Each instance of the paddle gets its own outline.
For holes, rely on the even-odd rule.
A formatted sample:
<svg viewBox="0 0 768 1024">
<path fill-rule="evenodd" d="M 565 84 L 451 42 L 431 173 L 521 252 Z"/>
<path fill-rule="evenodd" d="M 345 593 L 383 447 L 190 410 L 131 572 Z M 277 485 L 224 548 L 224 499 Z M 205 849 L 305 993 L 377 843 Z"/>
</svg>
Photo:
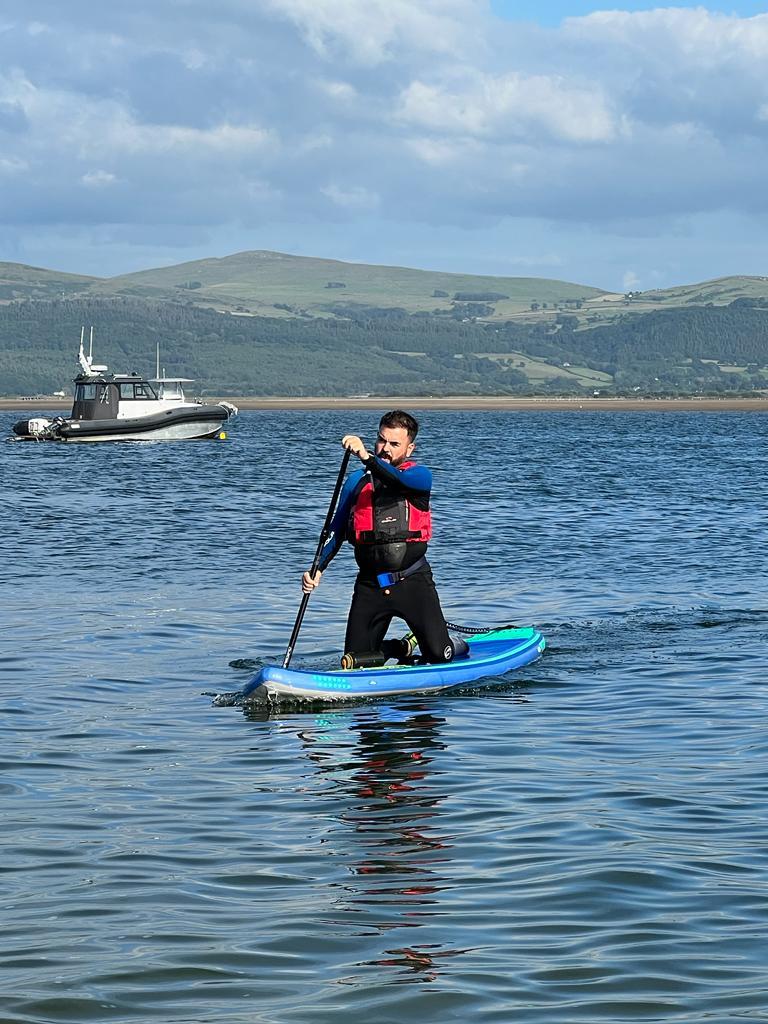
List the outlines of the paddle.
<svg viewBox="0 0 768 1024">
<path fill-rule="evenodd" d="M 317 570 L 323 549 L 328 539 L 330 525 L 334 515 L 351 454 L 351 450 L 346 450 L 344 454 L 332 497 L 309 574 L 313 578 Z M 294 650 L 307 606 L 311 593 L 304 593 L 302 599 L 283 662 L 283 669 L 288 667 Z"/>
</svg>

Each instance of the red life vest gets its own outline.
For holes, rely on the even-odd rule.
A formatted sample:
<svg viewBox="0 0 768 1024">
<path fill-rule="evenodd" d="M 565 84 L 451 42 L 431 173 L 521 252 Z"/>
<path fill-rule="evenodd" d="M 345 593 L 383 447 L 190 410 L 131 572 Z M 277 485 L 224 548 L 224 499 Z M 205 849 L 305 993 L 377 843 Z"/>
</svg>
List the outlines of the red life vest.
<svg viewBox="0 0 768 1024">
<path fill-rule="evenodd" d="M 370 475 L 359 491 L 350 516 L 349 536 L 354 544 L 376 544 L 406 542 L 428 542 L 432 534 L 431 511 L 417 508 L 403 493 L 395 494 L 387 487 L 374 488 Z M 403 470 L 413 466 L 414 462 L 403 462 L 399 468 Z"/>
</svg>

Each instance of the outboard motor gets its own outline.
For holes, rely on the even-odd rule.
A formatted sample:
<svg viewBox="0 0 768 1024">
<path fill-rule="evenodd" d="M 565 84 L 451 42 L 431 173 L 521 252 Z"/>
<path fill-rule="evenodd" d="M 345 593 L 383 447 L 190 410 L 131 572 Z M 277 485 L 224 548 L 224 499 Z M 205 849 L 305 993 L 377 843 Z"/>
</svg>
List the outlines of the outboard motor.
<svg viewBox="0 0 768 1024">
<path fill-rule="evenodd" d="M 36 417 L 25 420 L 19 421 L 12 426 L 13 433 L 20 437 L 43 439 L 50 436 L 51 421 L 43 417 Z"/>
</svg>

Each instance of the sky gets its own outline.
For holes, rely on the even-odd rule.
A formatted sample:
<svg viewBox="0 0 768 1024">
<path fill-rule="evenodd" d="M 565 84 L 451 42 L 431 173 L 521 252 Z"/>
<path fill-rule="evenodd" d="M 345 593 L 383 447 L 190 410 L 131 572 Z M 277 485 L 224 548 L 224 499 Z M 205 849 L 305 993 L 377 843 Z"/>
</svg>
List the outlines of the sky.
<svg viewBox="0 0 768 1024">
<path fill-rule="evenodd" d="M 768 275 L 768 14 L 755 2 L 603 5 L 575 0 L 204 0 L 141 0 L 111 4 L 95 0 L 4 0 L 0 13 L 0 259 L 70 272 L 107 276 L 243 251 L 264 249 L 333 259 L 466 273 L 557 278 L 617 291 L 665 287 L 734 274 Z"/>
</svg>

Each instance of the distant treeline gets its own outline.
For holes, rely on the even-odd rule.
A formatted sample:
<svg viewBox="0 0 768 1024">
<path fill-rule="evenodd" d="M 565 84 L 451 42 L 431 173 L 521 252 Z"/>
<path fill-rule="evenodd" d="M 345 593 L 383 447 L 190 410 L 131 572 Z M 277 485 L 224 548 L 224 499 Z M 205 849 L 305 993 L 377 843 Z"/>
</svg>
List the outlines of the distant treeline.
<svg viewBox="0 0 768 1024">
<path fill-rule="evenodd" d="M 527 387 L 527 378 L 516 370 L 505 370 L 491 360 L 467 358 L 459 366 L 453 352 L 473 352 L 472 338 L 482 338 L 482 328 L 472 324 L 436 323 L 429 319 L 388 317 L 379 320 L 281 319 L 224 314 L 186 304 L 123 298 L 115 299 L 30 300 L 0 307 L 0 394 L 50 393 L 65 386 L 76 370 L 76 356 L 81 326 L 95 325 L 94 357 L 117 372 L 154 373 L 157 346 L 160 342 L 161 364 L 169 374 L 194 378 L 201 392 L 221 394 L 338 395 L 364 392 L 417 394 L 476 393 L 517 393 Z M 445 344 L 435 343 L 436 332 L 445 338 Z"/>
<path fill-rule="evenodd" d="M 655 311 L 643 314 L 627 314 L 608 324 L 580 330 L 577 318 L 567 314 L 558 315 L 558 329 L 553 331 L 545 325 L 523 326 L 510 324 L 501 329 L 506 341 L 544 360 L 559 364 L 565 361 L 590 367 L 612 375 L 617 391 L 637 387 L 647 391 L 737 391 L 768 387 L 768 301 L 741 298 L 727 305 Z M 743 373 L 722 373 L 717 364 L 742 367 Z"/>
<path fill-rule="evenodd" d="M 297 317 L 284 319 L 224 314 L 186 303 L 128 298 L 25 300 L 0 306 L 0 394 L 48 393 L 66 386 L 76 369 L 76 355 L 81 326 L 95 326 L 94 357 L 117 372 L 154 372 L 156 344 L 160 342 L 161 364 L 169 374 L 194 378 L 201 392 L 221 394 L 345 395 L 354 393 L 467 394 L 578 393 L 583 388 L 568 366 L 588 367 L 612 375 L 615 391 L 640 389 L 652 393 L 739 391 L 768 386 L 768 378 L 761 372 L 768 362 L 768 309 L 763 301 L 739 299 L 727 306 L 711 306 L 627 314 L 607 325 L 583 328 L 575 316 L 563 312 L 550 324 L 515 322 L 487 324 L 470 317 L 460 321 L 437 315 L 371 307 L 343 307 L 345 319 Z M 506 362 L 487 357 L 517 352 L 559 368 L 554 378 L 532 385 L 514 358 Z M 721 373 L 716 362 L 744 367 L 743 373 Z"/>
<path fill-rule="evenodd" d="M 696 359 L 713 359 L 732 364 L 756 363 L 764 366 L 768 361 L 768 303 L 764 300 L 754 300 L 741 298 L 727 305 L 671 309 L 640 314 L 628 314 L 610 324 L 573 333 L 567 342 L 570 351 L 582 353 L 591 360 L 619 368 L 639 358 L 646 360 L 664 360 L 677 356 Z M 576 325 L 576 317 L 562 316 L 563 327 L 573 329 Z"/>
</svg>

